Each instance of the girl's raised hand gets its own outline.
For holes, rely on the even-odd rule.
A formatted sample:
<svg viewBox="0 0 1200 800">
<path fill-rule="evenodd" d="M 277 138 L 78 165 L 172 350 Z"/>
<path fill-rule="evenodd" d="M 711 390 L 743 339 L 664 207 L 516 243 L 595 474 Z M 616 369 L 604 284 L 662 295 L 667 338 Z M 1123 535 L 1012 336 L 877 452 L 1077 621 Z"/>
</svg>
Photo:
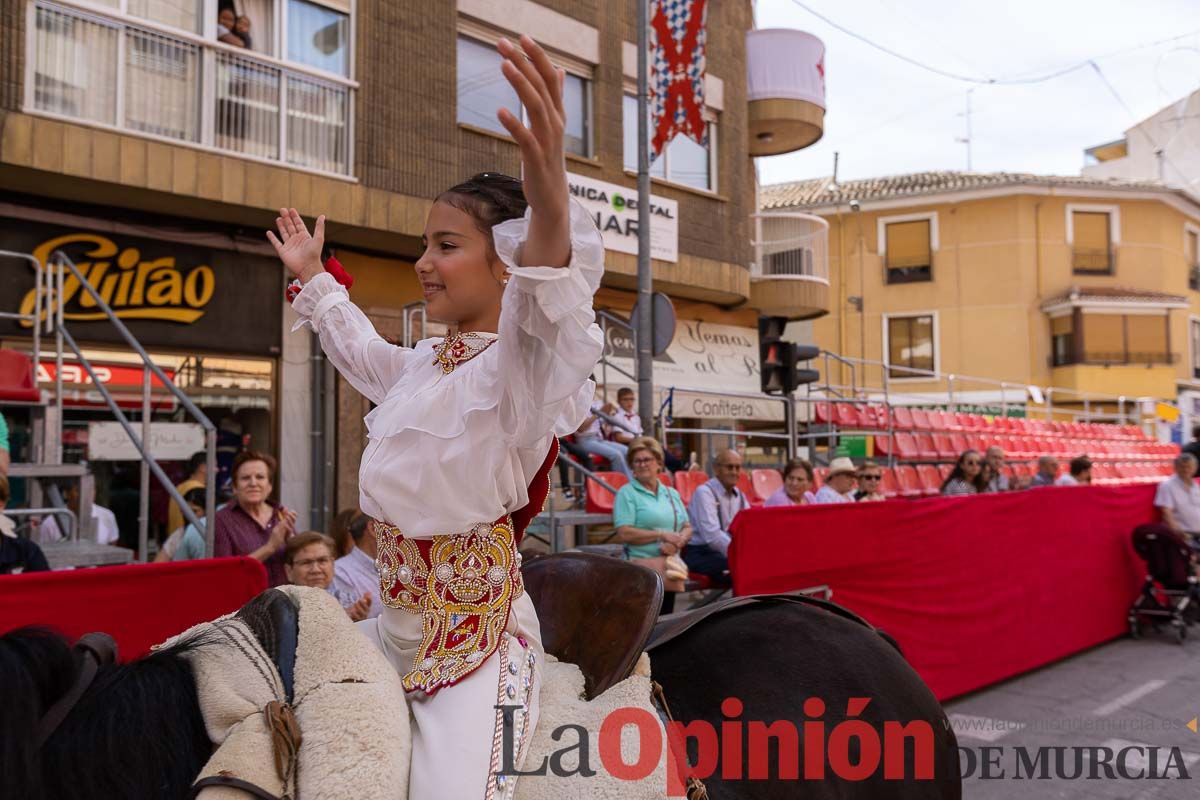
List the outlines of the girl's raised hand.
<svg viewBox="0 0 1200 800">
<path fill-rule="evenodd" d="M 519 48 L 507 39 L 500 39 L 498 50 L 504 60 L 501 66 L 504 76 L 517 92 L 529 121 L 528 127 L 506 108 L 498 111 L 498 118 L 521 148 L 524 192 L 532 212 L 528 238 L 521 252 L 522 265 L 565 266 L 570 258 L 569 195 L 567 184 L 564 149 L 565 114 L 562 95 L 565 73 L 553 65 L 543 49 L 529 36 L 521 36 Z"/>
<path fill-rule="evenodd" d="M 314 233 L 310 235 L 302 218 L 295 208 L 281 208 L 276 220 L 279 236 L 268 230 L 266 235 L 291 275 L 304 283 L 323 271 L 321 256 L 324 241 L 325 215 L 319 216 L 314 227 Z"/>
</svg>

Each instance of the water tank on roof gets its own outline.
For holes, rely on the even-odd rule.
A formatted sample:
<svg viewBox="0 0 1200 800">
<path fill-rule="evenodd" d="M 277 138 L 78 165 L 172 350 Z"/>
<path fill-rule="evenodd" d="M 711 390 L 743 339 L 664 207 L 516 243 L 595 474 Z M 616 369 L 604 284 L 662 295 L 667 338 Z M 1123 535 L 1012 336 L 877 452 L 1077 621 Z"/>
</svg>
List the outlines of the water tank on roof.
<svg viewBox="0 0 1200 800">
<path fill-rule="evenodd" d="M 749 151 L 752 156 L 775 155 L 799 150 L 818 141 L 823 134 L 823 122 L 825 110 L 824 43 L 812 34 L 792 29 L 762 29 L 748 31 L 746 42 L 750 131 Z"/>
</svg>

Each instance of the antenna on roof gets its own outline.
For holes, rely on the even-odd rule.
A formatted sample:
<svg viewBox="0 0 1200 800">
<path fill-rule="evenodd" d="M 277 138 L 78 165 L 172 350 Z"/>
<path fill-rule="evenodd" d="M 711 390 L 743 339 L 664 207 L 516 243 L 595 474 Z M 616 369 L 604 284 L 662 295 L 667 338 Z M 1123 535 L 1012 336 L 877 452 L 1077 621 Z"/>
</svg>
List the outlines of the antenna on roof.
<svg viewBox="0 0 1200 800">
<path fill-rule="evenodd" d="M 836 188 L 838 180 L 837 178 L 838 172 L 839 152 L 835 151 L 833 155 L 833 167 L 831 188 Z"/>
<path fill-rule="evenodd" d="M 956 137 L 956 142 L 961 143 L 966 145 L 967 171 L 972 172 L 972 128 L 971 123 L 972 119 L 971 96 L 974 89 L 968 89 L 966 93 L 966 105 L 965 112 L 958 115 L 959 116 L 965 117 L 966 127 L 966 133 L 965 137 Z"/>
</svg>

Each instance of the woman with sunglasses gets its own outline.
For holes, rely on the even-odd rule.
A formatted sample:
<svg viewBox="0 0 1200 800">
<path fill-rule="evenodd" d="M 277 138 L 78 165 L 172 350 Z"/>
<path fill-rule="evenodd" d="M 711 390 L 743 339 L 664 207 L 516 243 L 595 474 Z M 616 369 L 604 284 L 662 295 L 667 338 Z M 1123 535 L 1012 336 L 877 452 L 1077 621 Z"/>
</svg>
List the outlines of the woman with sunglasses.
<svg viewBox="0 0 1200 800">
<path fill-rule="evenodd" d="M 408 699 L 414 722 L 410 798 L 512 797 L 514 776 L 496 774 L 499 755 L 520 766 L 537 720 L 543 652 L 536 612 L 522 585 L 518 544 L 526 522 L 543 507 L 559 437 L 574 432 L 588 415 L 595 388 L 589 377 L 604 347 L 591 303 L 604 269 L 604 245 L 590 214 L 569 199 L 564 156 L 563 74 L 531 38 L 521 37 L 519 45 L 500 39 L 501 73 L 519 96 L 529 123 L 502 108 L 497 116 L 520 148 L 524 181 L 492 173 L 481 174 L 440 194 L 428 214 L 416 272 L 423 288 L 428 316 L 451 325 L 452 334 L 401 349 L 384 341 L 335 277 L 321 263 L 325 217 L 318 217 L 312 236 L 295 209 L 280 209 L 277 235 L 267 234 L 289 271 L 302 285 L 293 305 L 339 371 L 377 407 L 367 416 L 368 441 L 359 472 L 360 508 L 372 519 L 377 538 L 382 614 L 359 625 L 399 671 Z"/>
<path fill-rule="evenodd" d="M 860 502 L 867 502 L 884 501 L 888 498 L 881 492 L 882 468 L 874 462 L 867 460 L 861 465 L 858 475 L 858 489 L 855 494 L 856 500 Z"/>
<path fill-rule="evenodd" d="M 967 450 L 961 454 L 954 468 L 942 486 L 941 493 L 946 496 L 978 494 L 986 491 L 986 481 L 983 474 L 983 459 L 980 453 L 974 450 Z"/>
</svg>

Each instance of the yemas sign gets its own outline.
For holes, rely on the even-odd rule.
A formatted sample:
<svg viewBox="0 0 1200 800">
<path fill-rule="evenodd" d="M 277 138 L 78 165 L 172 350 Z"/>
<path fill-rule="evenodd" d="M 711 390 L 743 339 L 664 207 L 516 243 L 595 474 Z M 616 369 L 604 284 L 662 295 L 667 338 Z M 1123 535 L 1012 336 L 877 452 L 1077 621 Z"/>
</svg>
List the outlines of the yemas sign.
<svg viewBox="0 0 1200 800">
<path fill-rule="evenodd" d="M 637 190 L 569 173 L 568 182 L 571 196 L 582 204 L 592 215 L 601 232 L 607 249 L 636 255 L 638 242 L 638 213 Z M 676 201 L 651 195 L 650 224 L 651 258 L 672 262 L 678 261 L 678 205 Z"/>
</svg>

